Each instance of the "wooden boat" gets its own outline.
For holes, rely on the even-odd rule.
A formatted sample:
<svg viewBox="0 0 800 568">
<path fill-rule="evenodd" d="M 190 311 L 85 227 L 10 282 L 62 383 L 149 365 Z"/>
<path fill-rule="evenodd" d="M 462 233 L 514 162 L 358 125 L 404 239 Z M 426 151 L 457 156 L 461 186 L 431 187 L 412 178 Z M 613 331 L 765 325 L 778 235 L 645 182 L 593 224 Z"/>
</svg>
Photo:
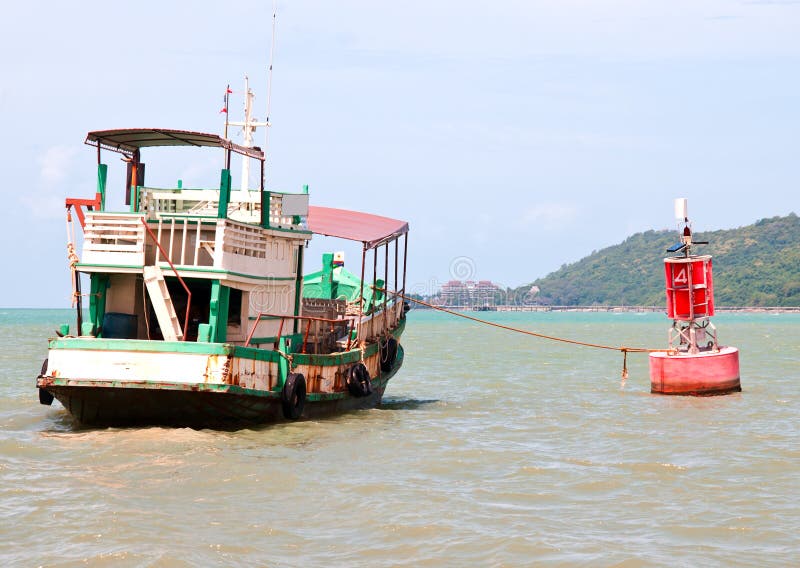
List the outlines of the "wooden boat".
<svg viewBox="0 0 800 568">
<path fill-rule="evenodd" d="M 408 223 L 377 215 L 309 205 L 308 187 L 296 194 L 267 191 L 264 186 L 264 153 L 256 147 L 240 146 L 221 136 L 196 132 L 148 128 L 89 132 L 85 142 L 97 152 L 97 191 L 93 199 L 66 199 L 69 220 L 73 211 L 84 231 L 80 257 L 69 242 L 77 325 L 74 335 L 67 323 L 49 343 L 48 357 L 36 382 L 43 405 L 57 399 L 80 423 L 92 425 L 160 424 L 199 427 L 298 419 L 378 406 L 388 383 L 402 365 L 404 353 L 400 344 L 407 308 L 393 293 L 404 292 Z M 224 157 L 219 186 L 212 189 L 162 188 L 146 186 L 141 151 L 155 147 L 216 148 Z M 331 253 L 323 255 L 323 269 L 303 279 L 304 251 L 315 233 L 362 243 L 361 274 L 357 277 L 336 264 Z M 107 166 L 101 159 L 108 151 L 121 154 L 127 164 L 126 211 L 112 212 L 106 209 Z M 241 189 L 232 189 L 231 155 L 261 167 L 261 188 L 250 191 L 244 174 Z M 91 283 L 88 295 L 81 292 L 81 275 Z M 88 315 L 82 310 L 88 296 Z"/>
</svg>

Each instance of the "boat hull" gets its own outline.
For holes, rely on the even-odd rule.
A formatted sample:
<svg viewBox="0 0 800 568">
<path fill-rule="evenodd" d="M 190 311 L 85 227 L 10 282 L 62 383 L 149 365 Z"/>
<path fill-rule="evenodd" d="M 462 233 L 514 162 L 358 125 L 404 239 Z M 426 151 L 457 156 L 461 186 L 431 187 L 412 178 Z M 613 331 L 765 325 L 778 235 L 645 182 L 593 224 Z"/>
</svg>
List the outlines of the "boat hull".
<svg viewBox="0 0 800 568">
<path fill-rule="evenodd" d="M 104 427 L 119 426 L 156 425 L 198 428 L 223 428 L 272 423 L 287 420 L 283 414 L 280 390 L 263 391 L 234 385 L 157 383 L 142 381 L 118 381 L 114 382 L 60 378 L 41 376 L 37 379 L 37 386 L 52 394 L 81 425 Z M 308 393 L 300 419 L 312 419 L 355 410 L 373 408 L 379 405 L 388 382 L 401 368 L 404 355 L 402 347 L 398 346 L 397 358 L 392 369 L 372 379 L 373 391 L 369 396 L 356 397 L 346 392 L 324 393 Z"/>
</svg>

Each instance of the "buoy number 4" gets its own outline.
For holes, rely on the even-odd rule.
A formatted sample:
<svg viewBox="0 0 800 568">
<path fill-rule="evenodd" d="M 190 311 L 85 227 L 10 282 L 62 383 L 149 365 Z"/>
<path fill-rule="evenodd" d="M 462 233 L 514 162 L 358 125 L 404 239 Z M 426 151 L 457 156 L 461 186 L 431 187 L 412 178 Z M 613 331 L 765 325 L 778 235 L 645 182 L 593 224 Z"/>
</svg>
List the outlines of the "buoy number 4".
<svg viewBox="0 0 800 568">
<path fill-rule="evenodd" d="M 685 267 L 682 267 L 679 271 L 673 278 L 673 284 L 688 284 L 687 271 Z"/>
</svg>

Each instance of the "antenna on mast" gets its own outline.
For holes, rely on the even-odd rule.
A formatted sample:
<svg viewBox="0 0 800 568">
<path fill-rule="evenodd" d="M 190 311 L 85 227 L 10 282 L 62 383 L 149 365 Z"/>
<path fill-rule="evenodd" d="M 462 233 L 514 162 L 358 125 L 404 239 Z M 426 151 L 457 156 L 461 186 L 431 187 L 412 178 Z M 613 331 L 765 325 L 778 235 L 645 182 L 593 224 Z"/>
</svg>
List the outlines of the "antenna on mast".
<svg viewBox="0 0 800 568">
<path fill-rule="evenodd" d="M 275 46 L 276 26 L 277 0 L 273 0 L 272 31 L 271 45 L 268 72 L 268 87 L 267 100 L 266 119 L 264 152 L 266 153 L 268 149 L 271 111 L 271 101 L 272 79 L 273 66 Z"/>
<path fill-rule="evenodd" d="M 225 129 L 225 138 L 228 138 L 228 126 L 242 126 L 244 138 L 243 147 L 253 147 L 253 135 L 258 127 L 263 126 L 266 130 L 264 153 L 266 155 L 270 127 L 269 116 L 271 104 L 271 93 L 272 71 L 275 41 L 275 23 L 277 8 L 277 0 L 273 1 L 273 17 L 272 46 L 270 54 L 270 59 L 268 79 L 267 116 L 265 122 L 259 122 L 252 114 L 252 107 L 255 96 L 249 86 L 249 78 L 245 74 L 244 105 L 244 121 L 229 121 L 228 110 L 229 94 L 232 93 L 229 84 L 226 90 L 225 105 L 222 111 L 226 114 Z M 242 169 L 241 190 L 247 193 L 249 202 L 255 203 L 253 195 L 249 188 L 249 180 L 250 162 L 245 156 L 242 161 Z M 262 173 L 261 186 L 263 186 L 263 166 Z"/>
</svg>

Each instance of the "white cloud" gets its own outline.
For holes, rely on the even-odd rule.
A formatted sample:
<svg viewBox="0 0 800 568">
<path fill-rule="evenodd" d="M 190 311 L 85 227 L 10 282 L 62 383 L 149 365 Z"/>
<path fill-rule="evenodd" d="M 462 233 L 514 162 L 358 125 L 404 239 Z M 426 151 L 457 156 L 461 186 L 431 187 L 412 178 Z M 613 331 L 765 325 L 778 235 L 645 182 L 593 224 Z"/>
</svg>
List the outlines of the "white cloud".
<svg viewBox="0 0 800 568">
<path fill-rule="evenodd" d="M 35 190 L 20 197 L 21 203 L 27 207 L 36 218 L 45 219 L 62 218 L 65 214 L 65 199 L 68 194 L 69 180 L 75 172 L 75 159 L 77 152 L 77 148 L 68 146 L 54 146 L 47 149 L 39 159 L 39 180 Z"/>
<path fill-rule="evenodd" d="M 67 177 L 70 172 L 77 151 L 75 147 L 71 146 L 55 146 L 48 149 L 40 159 L 40 178 L 43 185 L 50 188 L 54 187 L 62 183 Z"/>
</svg>

